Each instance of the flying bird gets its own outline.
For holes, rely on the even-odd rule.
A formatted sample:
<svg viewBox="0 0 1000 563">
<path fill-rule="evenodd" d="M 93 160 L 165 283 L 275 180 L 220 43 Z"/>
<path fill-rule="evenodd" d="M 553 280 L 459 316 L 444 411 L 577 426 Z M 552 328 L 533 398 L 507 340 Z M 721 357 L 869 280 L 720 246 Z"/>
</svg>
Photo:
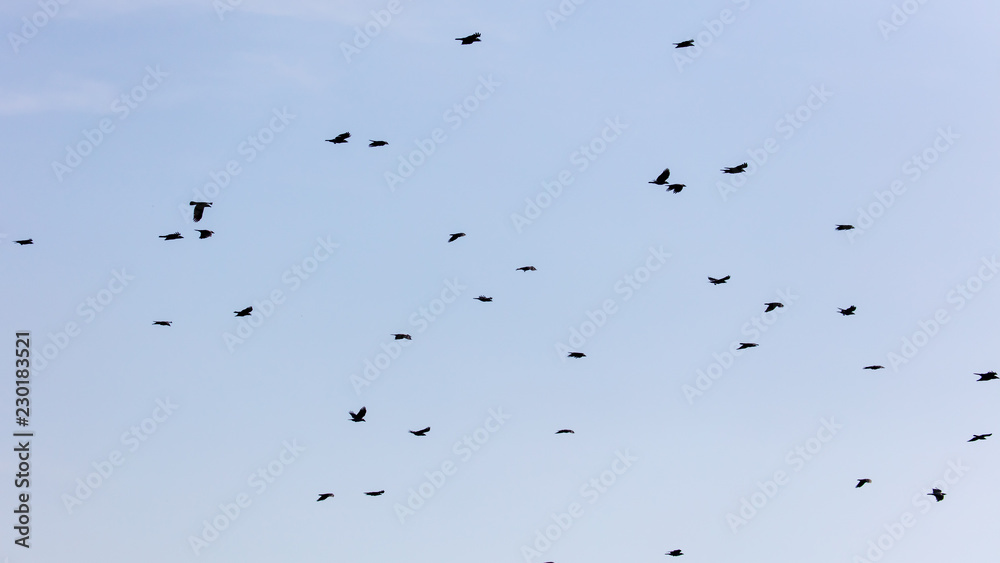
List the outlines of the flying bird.
<svg viewBox="0 0 1000 563">
<path fill-rule="evenodd" d="M 528 271 L 536 271 L 536 268 L 533 266 L 526 266 L 524 267 L 520 267 L 515 270 L 527 272 Z"/>
<path fill-rule="evenodd" d="M 668 184 L 666 190 L 667 192 L 680 193 L 683 188 L 686 187 L 686 184 Z"/>
<path fill-rule="evenodd" d="M 212 202 L 198 202 L 192 201 L 188 203 L 194 207 L 193 214 L 193 218 L 194 222 L 198 222 L 202 219 L 205 208 L 212 206 Z"/>
<path fill-rule="evenodd" d="M 364 418 L 367 412 L 366 407 L 362 406 L 360 410 L 356 413 L 350 410 L 349 413 L 353 422 L 365 422 Z"/>
<path fill-rule="evenodd" d="M 871 365 L 863 368 L 863 369 L 870 370 L 875 370 L 884 369 L 884 366 L 878 365 Z"/>
<path fill-rule="evenodd" d="M 770 303 L 765 303 L 766 309 L 765 308 L 765 313 L 770 312 L 777 308 L 782 308 L 783 304 L 779 302 L 768 302 Z"/>
<path fill-rule="evenodd" d="M 329 498 L 334 497 L 334 493 L 322 493 L 320 494 L 319 495 L 319 499 L 318 497 L 317 502 L 325 500 Z"/>
<path fill-rule="evenodd" d="M 370 140 L 369 148 L 370 147 L 378 147 L 385 146 L 388 144 L 386 141 L 380 140 Z"/>
<path fill-rule="evenodd" d="M 487 297 L 483 295 L 481 295 L 473 299 L 479 300 L 482 302 L 492 302 L 493 298 L 491 297 Z"/>
<path fill-rule="evenodd" d="M 926 494 L 930 496 L 934 496 L 937 502 L 941 502 L 944 498 L 947 493 L 943 493 L 940 489 L 934 488 L 931 493 Z"/>
<path fill-rule="evenodd" d="M 990 371 L 985 373 L 975 373 L 974 375 L 980 376 L 980 379 L 976 381 L 983 381 L 994 380 L 998 379 L 997 373 L 994 371 Z"/>
<path fill-rule="evenodd" d="M 843 308 L 838 308 L 839 312 L 844 316 L 847 316 L 854 315 L 856 310 L 856 306 L 852 305 L 845 309 Z"/>
<path fill-rule="evenodd" d="M 408 431 L 412 434 L 416 436 L 424 436 L 430 431 L 430 427 L 426 427 L 426 428 L 415 431 Z"/>
<path fill-rule="evenodd" d="M 567 357 L 576 358 L 582 358 L 587 356 L 583 353 L 579 352 L 570 352 Z"/>
<path fill-rule="evenodd" d="M 395 340 L 402 340 L 400 339 L 412 340 L 411 335 L 407 334 L 391 334 L 393 335 Z"/>
<path fill-rule="evenodd" d="M 993 435 L 990 432 L 989 434 L 975 435 L 974 435 L 972 439 L 968 440 L 968 442 L 971 442 L 983 440 Z"/>
<path fill-rule="evenodd" d="M 199 239 L 203 239 L 211 237 L 214 233 L 214 231 L 201 229 L 197 229 L 199 230 L 195 230 L 200 234 Z"/>
<path fill-rule="evenodd" d="M 163 238 L 165 240 L 172 240 L 181 239 L 183 238 L 181 234 L 179 232 L 175 232 L 167 235 L 163 235 L 159 236 L 159 238 Z"/>
<path fill-rule="evenodd" d="M 171 326 L 172 321 L 155 321 L 154 320 L 153 325 L 164 326 Z"/>
<path fill-rule="evenodd" d="M 737 350 L 741 350 L 754 347 L 756 347 L 759 345 L 756 343 L 740 343 L 740 345 Z"/>
<path fill-rule="evenodd" d="M 687 40 L 672 44 L 677 48 L 683 48 L 690 47 L 694 46 L 694 39 L 689 39 L 691 40 Z"/>
<path fill-rule="evenodd" d="M 246 308 L 239 311 L 234 311 L 236 317 L 241 317 L 248 316 L 251 314 L 253 307 L 251 306 Z"/>
<path fill-rule="evenodd" d="M 723 168 L 721 171 L 727 174 L 737 174 L 745 172 L 746 168 L 748 167 L 748 163 L 745 162 L 736 166 Z"/>
<path fill-rule="evenodd" d="M 454 241 L 458 239 L 467 235 L 463 232 L 459 232 L 461 233 L 456 233 L 450 234 L 450 237 L 448 241 L 449 243 Z"/>
<path fill-rule="evenodd" d="M 846 225 L 842 224 L 840 225 L 836 225 L 836 229 L 834 230 L 842 231 L 851 230 L 855 228 L 853 225 Z"/>
<path fill-rule="evenodd" d="M 383 490 L 379 490 L 381 491 L 366 492 L 363 494 L 370 496 L 378 496 L 382 495 L 385 491 Z"/>
<path fill-rule="evenodd" d="M 345 132 L 338 135 L 332 139 L 327 139 L 326 142 L 330 142 L 336 144 L 348 143 L 347 139 L 351 136 L 349 132 Z"/>
<path fill-rule="evenodd" d="M 12 241 L 20 245 L 28 245 L 33 244 L 33 240 L 31 238 L 27 239 L 19 240 Z"/>
<path fill-rule="evenodd" d="M 712 277 L 708 277 L 708 279 L 713 285 L 717 285 L 725 283 L 729 280 L 731 276 L 729 275 L 718 279 Z"/>
<path fill-rule="evenodd" d="M 657 178 L 653 181 L 647 182 L 656 185 L 665 185 L 670 175 L 670 169 L 666 168 L 661 172 Z"/>
<path fill-rule="evenodd" d="M 666 555 L 675 556 L 679 556 L 683 555 L 683 551 L 679 549 L 675 549 L 671 551 L 666 553 Z"/>
<path fill-rule="evenodd" d="M 461 38 L 457 38 L 455 39 L 461 41 L 461 45 L 467 45 L 471 44 L 475 42 L 480 42 L 481 33 L 477 33 Z"/>
<path fill-rule="evenodd" d="M 860 488 L 864 485 L 872 482 L 872 480 L 868 478 L 864 478 L 862 479 L 858 479 L 858 484 L 857 482 L 856 488 Z"/>
<path fill-rule="evenodd" d="M 561 429 L 556 432 L 556 434 L 571 434 L 575 433 L 573 430 L 569 429 Z"/>
</svg>

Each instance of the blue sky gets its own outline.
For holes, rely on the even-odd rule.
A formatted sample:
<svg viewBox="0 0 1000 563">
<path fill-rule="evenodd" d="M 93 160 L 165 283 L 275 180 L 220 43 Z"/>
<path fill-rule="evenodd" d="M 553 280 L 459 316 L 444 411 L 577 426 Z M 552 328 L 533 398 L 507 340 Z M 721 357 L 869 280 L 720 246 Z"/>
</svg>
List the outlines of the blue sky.
<svg viewBox="0 0 1000 563">
<path fill-rule="evenodd" d="M 2 323 L 13 362 L 16 331 L 31 331 L 31 549 L 17 547 L 11 523 L 0 556 L 13 561 L 210 561 L 292 559 L 303 561 L 662 561 L 669 549 L 684 549 L 684 561 L 978 561 L 997 553 L 997 438 L 968 444 L 967 439 L 996 430 L 1000 381 L 978 383 L 974 374 L 999 369 L 996 320 L 1000 307 L 996 179 L 999 7 L 990 2 L 842 2 L 835 6 L 745 0 L 698 3 L 628 2 L 324 2 L 45 0 L 3 4 L 0 244 Z M 10 508 L 16 507 L 15 455 L 0 459 Z M 682 193 L 648 184 L 667 166 Z M 198 224 L 191 222 L 191 199 L 214 202 Z M 476 32 L 483 41 L 463 47 L 454 39 Z M 726 176 L 719 169 L 744 162 L 748 172 Z M 940 504 L 925 494 L 934 486 L 949 494 Z M 673 43 L 695 38 L 696 48 L 674 49 Z M 323 142 L 349 130 L 346 145 Z M 366 423 L 348 420 L 363 405 Z"/>
</svg>

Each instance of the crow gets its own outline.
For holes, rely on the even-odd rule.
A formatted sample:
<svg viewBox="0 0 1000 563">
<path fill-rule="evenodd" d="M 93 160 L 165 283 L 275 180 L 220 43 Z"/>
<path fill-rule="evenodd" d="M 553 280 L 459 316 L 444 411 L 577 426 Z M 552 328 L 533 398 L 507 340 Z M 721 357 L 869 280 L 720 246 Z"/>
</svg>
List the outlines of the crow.
<svg viewBox="0 0 1000 563">
<path fill-rule="evenodd" d="M 449 243 L 454 241 L 458 239 L 467 235 L 463 232 L 459 232 L 461 233 L 456 233 L 450 234 L 450 237 L 448 241 Z"/>
<path fill-rule="evenodd" d="M 683 555 L 683 551 L 679 549 L 675 549 L 665 554 L 666 555 L 674 556 L 674 557 Z"/>
<path fill-rule="evenodd" d="M 492 302 L 493 298 L 491 297 L 487 297 L 483 295 L 481 295 L 473 299 L 479 300 L 482 302 Z"/>
<path fill-rule="evenodd" d="M 836 229 L 834 230 L 842 231 L 851 230 L 855 228 L 853 225 L 846 225 L 842 224 L 840 225 L 836 225 Z"/>
<path fill-rule="evenodd" d="M 426 428 L 420 430 L 414 431 L 408 431 L 412 434 L 416 436 L 424 436 L 430 431 L 430 427 L 426 427 Z"/>
<path fill-rule="evenodd" d="M 997 373 L 994 371 L 990 371 L 985 373 L 975 373 L 974 375 L 980 376 L 980 379 L 976 381 L 983 381 L 994 380 L 998 379 Z"/>
<path fill-rule="evenodd" d="M 556 434 L 571 434 L 575 433 L 573 430 L 569 429 L 561 429 L 556 432 Z"/>
<path fill-rule="evenodd" d="M 738 350 L 741 350 L 754 347 L 756 347 L 759 345 L 756 343 L 740 343 Z"/>
<path fill-rule="evenodd" d="M 993 435 L 990 432 L 989 434 L 975 435 L 974 435 L 972 439 L 968 440 L 968 442 L 971 442 L 983 440 Z"/>
<path fill-rule="evenodd" d="M 402 340 L 400 339 L 412 340 L 411 335 L 407 334 L 391 334 L 393 335 L 395 340 Z"/>
<path fill-rule="evenodd" d="M 385 146 L 388 144 L 386 141 L 378 140 L 370 140 L 369 148 L 370 147 L 378 147 Z"/>
<path fill-rule="evenodd" d="M 461 41 L 461 45 L 468 45 L 474 42 L 480 42 L 481 33 L 477 33 L 461 38 L 457 38 L 455 39 Z"/>
<path fill-rule="evenodd" d="M 727 274 L 727 276 L 718 279 L 710 277 L 708 277 L 709 281 L 714 285 L 717 285 L 725 283 L 729 280 L 731 276 Z"/>
<path fill-rule="evenodd" d="M 362 406 L 360 410 L 356 413 L 350 410 L 349 413 L 353 422 L 365 422 L 364 418 L 367 412 L 366 407 Z"/>
<path fill-rule="evenodd" d="M 33 239 L 29 238 L 30 239 L 27 239 L 12 241 L 20 245 L 28 245 L 33 244 Z"/>
<path fill-rule="evenodd" d="M 694 46 L 694 39 L 689 39 L 691 40 L 687 40 L 672 44 L 677 48 L 683 48 L 690 47 Z"/>
<path fill-rule="evenodd" d="M 214 233 L 214 231 L 201 229 L 197 229 L 199 230 L 195 230 L 200 234 L 199 239 L 203 239 L 211 237 Z"/>
<path fill-rule="evenodd" d="M 852 305 L 845 309 L 844 308 L 840 308 L 838 309 L 840 313 L 844 316 L 847 316 L 854 315 L 856 310 L 856 306 Z"/>
<path fill-rule="evenodd" d="M 667 187 L 666 191 L 669 192 L 680 193 L 683 188 L 686 187 L 686 184 L 668 184 Z"/>
<path fill-rule="evenodd" d="M 745 172 L 747 167 L 748 167 L 748 163 L 745 162 L 741 164 L 733 167 L 727 167 L 720 170 L 727 174 L 737 174 Z"/>
<path fill-rule="evenodd" d="M 670 171 L 668 167 L 661 172 L 657 178 L 653 181 L 647 182 L 656 185 L 665 185 L 670 175 Z"/>
<path fill-rule="evenodd" d="M 348 143 L 347 139 L 351 136 L 349 132 L 345 132 L 336 136 L 335 138 L 326 140 L 326 142 L 330 142 L 336 144 Z"/>
<path fill-rule="evenodd" d="M 864 485 L 872 482 L 872 480 L 868 478 L 864 478 L 862 479 L 858 479 L 858 484 L 857 482 L 856 488 L 860 488 Z"/>
<path fill-rule="evenodd" d="M 153 325 L 164 326 L 171 326 L 172 321 L 155 321 L 154 320 Z"/>
<path fill-rule="evenodd" d="M 251 313 L 253 308 L 252 306 L 246 308 L 239 311 L 234 311 L 235 315 L 235 316 L 239 317 L 250 316 Z"/>
<path fill-rule="evenodd" d="M 384 490 L 380 490 L 380 491 L 367 492 L 363 493 L 369 496 L 378 496 L 382 495 L 385 491 Z"/>
<path fill-rule="evenodd" d="M 587 356 L 583 353 L 579 352 L 570 352 L 567 357 L 576 358 L 582 358 Z"/>
<path fill-rule="evenodd" d="M 212 202 L 198 202 L 192 201 L 188 204 L 194 207 L 193 214 L 193 218 L 194 222 L 198 222 L 202 219 L 205 208 L 212 206 Z"/>
<path fill-rule="evenodd" d="M 319 495 L 319 499 L 318 497 L 317 502 L 325 500 L 329 498 L 334 497 L 334 493 L 322 493 L 320 494 Z"/>
<path fill-rule="evenodd" d="M 520 267 L 515 270 L 527 272 L 528 271 L 536 271 L 536 268 L 533 266 L 526 266 L 524 267 Z"/>
<path fill-rule="evenodd" d="M 765 313 L 770 312 L 777 308 L 782 308 L 783 304 L 779 302 L 768 302 L 770 303 L 765 303 L 766 309 L 765 308 Z"/>
<path fill-rule="evenodd" d="M 934 488 L 931 493 L 926 494 L 930 496 L 934 496 L 937 502 L 942 501 L 947 493 L 943 493 L 940 489 Z"/>
<path fill-rule="evenodd" d="M 884 366 L 878 365 L 871 365 L 863 368 L 863 369 L 870 370 L 875 370 L 884 369 Z"/>
<path fill-rule="evenodd" d="M 181 234 L 179 232 L 175 232 L 175 233 L 164 235 L 159 236 L 159 238 L 163 238 L 165 240 L 172 240 L 181 239 L 183 238 Z"/>
</svg>

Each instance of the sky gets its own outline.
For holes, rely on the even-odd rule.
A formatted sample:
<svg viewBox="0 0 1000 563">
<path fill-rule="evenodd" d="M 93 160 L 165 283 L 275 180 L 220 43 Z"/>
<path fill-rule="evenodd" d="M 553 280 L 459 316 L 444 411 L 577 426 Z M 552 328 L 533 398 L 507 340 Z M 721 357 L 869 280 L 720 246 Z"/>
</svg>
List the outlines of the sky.
<svg viewBox="0 0 1000 563">
<path fill-rule="evenodd" d="M 29 383 L 7 370 L 4 473 L 5 561 L 310 561 L 657 562 L 679 548 L 684 561 L 992 561 L 999 551 L 1000 435 L 970 444 L 973 435 L 999 432 L 1000 381 L 979 382 L 976 373 L 996 371 L 1000 278 L 997 183 L 1000 5 L 986 1 L 849 0 L 835 4 L 737 0 L 608 3 L 589 0 L 486 2 L 175 0 L 20 0 L 3 3 L 0 98 L 0 324 L 8 366 L 16 365 L 19 332 L 29 332 Z M 667 167 L 680 194 L 650 183 Z M 189 201 L 213 202 L 196 225 Z M 18 396 L 29 399 L 25 425 L 15 422 Z M 479 32 L 482 41 L 463 46 L 455 39 Z M 347 144 L 323 142 L 348 131 Z M 720 171 L 747 162 L 742 175 Z M 349 420 L 364 405 L 365 423 Z"/>
</svg>

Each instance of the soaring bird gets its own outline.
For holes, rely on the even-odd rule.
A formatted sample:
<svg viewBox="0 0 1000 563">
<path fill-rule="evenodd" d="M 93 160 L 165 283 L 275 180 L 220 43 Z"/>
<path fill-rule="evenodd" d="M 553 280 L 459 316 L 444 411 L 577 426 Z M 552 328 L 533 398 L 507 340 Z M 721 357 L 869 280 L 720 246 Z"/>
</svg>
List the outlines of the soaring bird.
<svg viewBox="0 0 1000 563">
<path fill-rule="evenodd" d="M 691 40 L 687 40 L 672 44 L 677 48 L 683 48 L 690 47 L 694 46 L 694 39 L 689 39 Z"/>
<path fill-rule="evenodd" d="M 179 232 L 175 232 L 167 235 L 160 235 L 159 238 L 163 238 L 165 240 L 172 240 L 181 239 L 183 238 L 181 234 Z"/>
<path fill-rule="evenodd" d="M 430 431 L 430 427 L 426 427 L 426 428 L 415 431 L 408 431 L 412 434 L 416 436 L 424 436 Z"/>
<path fill-rule="evenodd" d="M 931 493 L 927 493 L 927 495 L 932 496 L 939 502 L 943 500 L 947 493 L 943 493 L 940 489 L 934 488 Z"/>
<path fill-rule="evenodd" d="M 370 147 L 378 147 L 385 146 L 388 144 L 386 141 L 380 140 L 370 140 L 369 148 Z"/>
<path fill-rule="evenodd" d="M 164 326 L 171 326 L 172 321 L 155 321 L 154 320 L 153 325 Z"/>
<path fill-rule="evenodd" d="M 382 495 L 385 491 L 383 490 L 379 490 L 381 491 L 366 492 L 363 494 L 370 496 L 378 496 Z"/>
<path fill-rule="evenodd" d="M 349 413 L 353 422 L 365 422 L 364 418 L 367 412 L 366 407 L 362 406 L 360 410 L 356 413 L 350 410 Z"/>
<path fill-rule="evenodd" d="M 872 480 L 868 478 L 864 478 L 862 479 L 858 479 L 858 484 L 857 482 L 856 488 L 860 488 L 864 485 L 872 482 Z"/>
<path fill-rule="evenodd" d="M 667 192 L 680 193 L 683 188 L 687 186 L 685 184 L 674 183 L 676 184 L 668 184 L 666 190 Z"/>
<path fill-rule="evenodd" d="M 400 339 L 412 340 L 411 335 L 407 334 L 397 333 L 399 334 L 391 334 L 393 335 L 395 340 L 402 340 Z"/>
<path fill-rule="evenodd" d="M 528 271 L 536 271 L 536 268 L 533 266 L 526 266 L 524 267 L 520 267 L 515 270 L 527 272 Z"/>
<path fill-rule="evenodd" d="M 327 139 L 326 142 L 330 142 L 336 144 L 348 143 L 347 139 L 351 136 L 349 132 L 345 132 L 338 135 L 332 139 Z"/>
<path fill-rule="evenodd" d="M 770 303 L 765 303 L 766 309 L 765 308 L 765 313 L 770 312 L 777 308 L 782 308 L 783 304 L 779 302 L 768 302 Z"/>
<path fill-rule="evenodd" d="M 748 163 L 745 162 L 736 166 L 723 168 L 721 171 L 727 174 L 737 174 L 745 172 L 746 168 L 748 167 Z"/>
<path fill-rule="evenodd" d="M 236 317 L 241 317 L 248 316 L 251 314 L 253 307 L 251 306 L 246 308 L 239 311 L 234 311 Z"/>
<path fill-rule="evenodd" d="M 726 275 L 725 277 L 717 279 L 712 277 L 708 277 L 708 279 L 713 285 L 717 285 L 725 283 L 729 280 L 731 276 L 730 275 Z"/>
<path fill-rule="evenodd" d="M 556 434 L 571 434 L 575 433 L 573 430 L 569 429 L 561 429 L 556 432 Z"/>
<path fill-rule="evenodd" d="M 971 442 L 983 440 L 993 435 L 990 432 L 989 434 L 975 435 L 974 435 L 972 439 L 968 440 L 968 442 Z"/>
<path fill-rule="evenodd" d="M 837 225 L 835 230 L 842 231 L 851 230 L 855 228 L 853 225 L 841 224 Z"/>
<path fill-rule="evenodd" d="M 994 380 L 998 379 L 997 373 L 994 371 L 990 371 L 985 373 L 975 373 L 974 375 L 980 376 L 980 379 L 976 381 L 983 381 Z"/>
<path fill-rule="evenodd" d="M 884 369 L 884 366 L 878 365 L 871 365 L 863 368 L 863 369 L 870 370 L 875 370 Z"/>
<path fill-rule="evenodd" d="M 477 42 L 481 41 L 480 36 L 481 38 L 481 33 L 477 33 L 461 38 L 457 38 L 455 39 L 461 41 L 461 45 L 468 45 Z"/>
<path fill-rule="evenodd" d="M 847 308 L 838 308 L 839 312 L 844 316 L 847 316 L 854 315 L 856 310 L 856 306 L 852 305 Z"/>
<path fill-rule="evenodd" d="M 319 499 L 318 497 L 317 502 L 322 501 L 335 496 L 334 495 L 333 493 L 322 493 L 320 494 L 319 495 Z"/>
<path fill-rule="evenodd" d="M 754 347 L 756 347 L 759 345 L 756 343 L 740 343 L 738 350 L 741 350 Z"/>
<path fill-rule="evenodd" d="M 582 358 L 587 356 L 583 353 L 579 352 L 570 352 L 567 357 L 576 358 Z"/>
<path fill-rule="evenodd" d="M 20 245 L 28 245 L 33 244 L 33 240 L 31 238 L 27 239 L 19 240 L 12 241 Z"/>
<path fill-rule="evenodd" d="M 214 233 L 214 231 L 201 229 L 197 229 L 196 231 L 200 234 L 199 239 L 203 239 L 211 237 Z"/>
<path fill-rule="evenodd" d="M 456 233 L 450 234 L 450 237 L 448 241 L 449 243 L 454 241 L 458 239 L 467 235 L 463 232 L 459 232 L 461 233 Z"/>
<path fill-rule="evenodd" d="M 212 202 L 198 202 L 192 201 L 188 203 L 194 207 L 193 214 L 193 218 L 194 222 L 198 222 L 202 219 L 204 211 L 206 207 L 211 207 Z"/>
<path fill-rule="evenodd" d="M 487 297 L 483 295 L 480 295 L 480 296 L 473 298 L 482 302 L 492 302 L 493 298 L 491 297 Z"/>
<path fill-rule="evenodd" d="M 670 169 L 666 168 L 661 172 L 657 178 L 653 181 L 647 182 L 656 185 L 665 185 L 670 175 Z"/>
<path fill-rule="evenodd" d="M 666 553 L 666 555 L 675 556 L 679 556 L 683 555 L 683 551 L 679 549 L 675 549 L 671 551 Z"/>
</svg>

